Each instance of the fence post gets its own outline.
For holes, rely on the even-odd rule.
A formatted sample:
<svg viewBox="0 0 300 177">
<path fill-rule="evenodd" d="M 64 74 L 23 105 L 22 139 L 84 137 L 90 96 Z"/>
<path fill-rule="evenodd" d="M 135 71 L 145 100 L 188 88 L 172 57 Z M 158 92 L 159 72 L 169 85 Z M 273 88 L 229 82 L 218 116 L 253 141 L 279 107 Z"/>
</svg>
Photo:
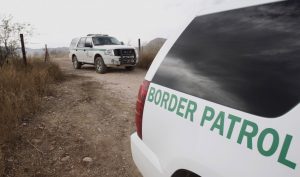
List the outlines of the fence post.
<svg viewBox="0 0 300 177">
<path fill-rule="evenodd" d="M 138 42 L 138 50 L 139 62 L 141 59 L 141 41 L 139 37 Z"/>
<path fill-rule="evenodd" d="M 50 59 L 49 53 L 47 48 L 47 44 L 45 44 L 45 62 L 49 61 Z"/>
<path fill-rule="evenodd" d="M 25 50 L 24 38 L 23 34 L 20 34 L 20 38 L 21 42 L 22 53 L 24 65 L 27 65 L 26 51 Z"/>
</svg>

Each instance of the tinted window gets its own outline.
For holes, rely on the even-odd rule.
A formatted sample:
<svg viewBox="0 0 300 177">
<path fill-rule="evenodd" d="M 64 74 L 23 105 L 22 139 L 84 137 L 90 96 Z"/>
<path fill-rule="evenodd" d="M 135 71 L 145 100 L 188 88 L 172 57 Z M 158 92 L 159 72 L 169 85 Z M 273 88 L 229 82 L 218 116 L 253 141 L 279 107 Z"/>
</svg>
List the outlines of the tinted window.
<svg viewBox="0 0 300 177">
<path fill-rule="evenodd" d="M 92 44 L 92 39 L 88 37 L 88 39 L 87 37 L 85 43 L 86 45 L 84 46 L 91 46 Z"/>
<path fill-rule="evenodd" d="M 116 38 L 112 37 L 93 37 L 93 41 L 94 45 L 97 45 L 95 46 L 100 45 L 121 45 L 121 44 Z"/>
<path fill-rule="evenodd" d="M 79 42 L 78 43 L 77 47 L 81 48 L 85 47 L 85 42 L 86 38 L 81 38 Z"/>
<path fill-rule="evenodd" d="M 240 9 L 208 15 L 196 17 L 179 38 L 169 52 L 154 77 L 152 82 L 220 104 L 264 117 L 277 117 L 282 115 L 298 104 L 300 99 L 300 1 L 285 1 Z"/>
</svg>

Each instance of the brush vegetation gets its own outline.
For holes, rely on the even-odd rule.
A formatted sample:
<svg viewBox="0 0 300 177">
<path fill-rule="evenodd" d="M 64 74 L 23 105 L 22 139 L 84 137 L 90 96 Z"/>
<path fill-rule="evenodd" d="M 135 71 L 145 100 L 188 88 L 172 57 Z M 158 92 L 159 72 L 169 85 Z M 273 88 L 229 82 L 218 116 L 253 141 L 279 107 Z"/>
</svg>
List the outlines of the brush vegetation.
<svg viewBox="0 0 300 177">
<path fill-rule="evenodd" d="M 166 40 L 166 39 L 161 38 L 157 38 L 151 41 L 147 44 L 143 46 L 140 54 L 139 59 L 140 59 L 138 64 L 136 65 L 139 67 L 145 69 L 149 69 L 153 61 L 160 49 L 163 45 Z"/>
<path fill-rule="evenodd" d="M 26 67 L 18 60 L 10 60 L 9 63 L 5 63 L 0 69 L 0 135 L 0 145 L 6 141 L 11 139 L 14 135 L 14 131 L 20 124 L 25 117 L 30 115 L 37 111 L 40 106 L 41 101 L 43 96 L 45 96 L 50 93 L 50 85 L 54 83 L 63 79 L 63 75 L 60 69 L 57 64 L 51 63 L 46 63 L 39 61 L 30 61 Z"/>
</svg>

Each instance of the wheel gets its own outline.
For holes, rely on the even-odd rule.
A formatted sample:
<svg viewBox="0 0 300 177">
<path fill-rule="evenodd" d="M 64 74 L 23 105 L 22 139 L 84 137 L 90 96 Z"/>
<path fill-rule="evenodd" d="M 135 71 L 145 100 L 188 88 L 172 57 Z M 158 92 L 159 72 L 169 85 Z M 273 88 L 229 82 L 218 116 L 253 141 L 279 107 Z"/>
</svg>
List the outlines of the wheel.
<svg viewBox="0 0 300 177">
<path fill-rule="evenodd" d="M 95 63 L 96 72 L 99 73 L 103 74 L 106 73 L 107 69 L 107 68 L 101 56 L 98 56 L 97 58 L 96 56 Z"/>
<path fill-rule="evenodd" d="M 173 173 L 172 177 L 200 177 L 200 176 L 192 172 L 185 170 L 181 170 L 177 171 L 174 175 Z"/>
<path fill-rule="evenodd" d="M 78 63 L 77 57 L 75 56 L 74 55 L 72 60 L 74 69 L 80 69 L 82 65 L 79 61 Z"/>
<path fill-rule="evenodd" d="M 135 69 L 135 66 L 126 66 L 125 69 L 129 71 L 131 71 Z"/>
</svg>

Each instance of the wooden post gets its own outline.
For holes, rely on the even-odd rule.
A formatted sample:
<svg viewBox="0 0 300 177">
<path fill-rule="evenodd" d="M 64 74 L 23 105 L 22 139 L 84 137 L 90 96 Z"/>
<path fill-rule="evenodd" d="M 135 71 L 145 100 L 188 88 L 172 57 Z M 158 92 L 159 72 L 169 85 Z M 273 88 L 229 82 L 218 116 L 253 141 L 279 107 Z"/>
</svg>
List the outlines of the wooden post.
<svg viewBox="0 0 300 177">
<path fill-rule="evenodd" d="M 139 62 L 141 59 L 141 41 L 142 40 L 138 39 L 138 50 Z"/>
<path fill-rule="evenodd" d="M 47 44 L 45 44 L 45 62 L 49 61 L 50 58 L 49 53 L 47 48 Z"/>
<path fill-rule="evenodd" d="M 20 38 L 21 42 L 22 53 L 24 65 L 27 65 L 26 51 L 25 50 L 24 38 L 23 34 L 20 34 Z"/>
</svg>

